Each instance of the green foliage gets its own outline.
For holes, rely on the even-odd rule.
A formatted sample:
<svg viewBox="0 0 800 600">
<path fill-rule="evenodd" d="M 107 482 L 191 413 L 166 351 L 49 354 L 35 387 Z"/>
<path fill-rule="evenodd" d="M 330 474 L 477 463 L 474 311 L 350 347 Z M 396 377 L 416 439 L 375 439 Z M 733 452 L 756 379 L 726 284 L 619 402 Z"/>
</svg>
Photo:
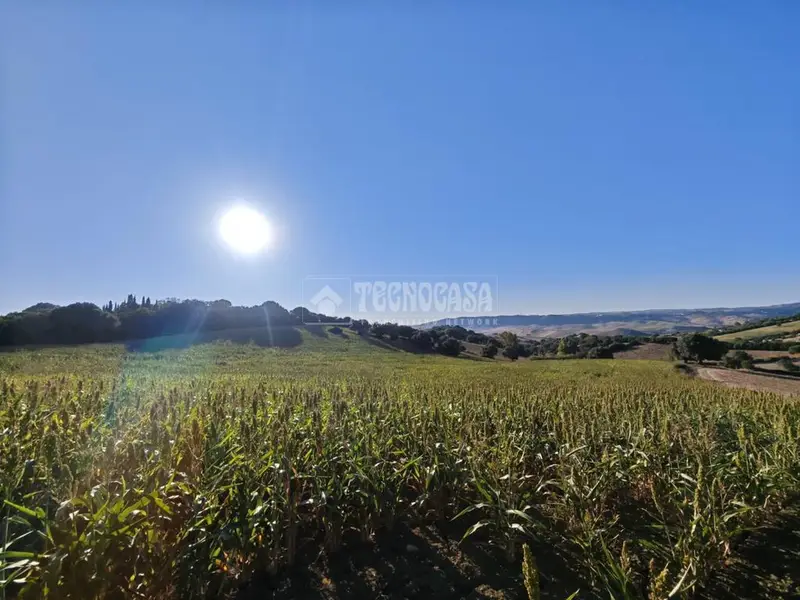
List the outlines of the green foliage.
<svg viewBox="0 0 800 600">
<path fill-rule="evenodd" d="M 484 334 L 476 333 L 472 332 L 467 336 L 466 341 L 472 343 L 484 345 L 489 343 L 490 337 Z"/>
<path fill-rule="evenodd" d="M 265 330 L 298 325 L 304 322 L 332 322 L 332 318 L 310 313 L 299 307 L 290 313 L 277 303 L 268 301 L 259 306 L 249 307 L 233 306 L 226 300 L 204 302 L 195 300 L 152 302 L 146 297 L 140 302 L 130 294 L 124 303 L 114 306 L 111 301 L 102 308 L 90 303 L 76 303 L 61 307 L 41 303 L 20 313 L 12 313 L 0 318 L 0 346 L 77 344 L 140 340 L 175 335 L 198 335 L 214 332 L 261 328 Z"/>
<path fill-rule="evenodd" d="M 753 369 L 753 359 L 751 355 L 744 351 L 740 350 L 736 350 L 729 353 L 723 358 L 723 365 L 726 367 L 736 369 Z"/>
<path fill-rule="evenodd" d="M 503 331 L 496 336 L 501 345 L 506 348 L 517 346 L 519 343 L 519 339 L 518 335 L 510 331 Z"/>
<path fill-rule="evenodd" d="M 714 335 L 724 335 L 729 338 L 733 334 L 741 332 L 750 332 L 754 330 L 766 328 L 773 328 L 793 322 L 800 321 L 800 313 L 794 315 L 779 317 L 775 317 L 744 323 L 737 323 L 732 326 L 714 330 Z M 760 334 L 755 334 L 760 337 Z M 746 335 L 753 335 L 749 333 Z M 740 336 L 744 338 L 747 336 Z"/>
<path fill-rule="evenodd" d="M 568 556 L 581 579 L 608 598 L 686 598 L 699 589 L 729 557 L 732 545 L 744 530 L 762 525 L 798 490 L 800 406 L 795 398 L 718 387 L 676 374 L 669 364 L 644 361 L 463 361 L 432 355 L 379 351 L 356 335 L 324 342 L 327 352 L 269 349 L 220 343 L 148 354 L 126 353 L 121 345 L 0 353 L 0 511 L 2 591 L 10 598 L 227 598 L 254 578 L 292 568 L 301 551 L 339 553 L 346 531 L 368 540 L 377 530 L 391 531 L 397 523 L 428 524 L 452 519 L 471 535 L 480 530 L 513 561 L 522 553 L 527 591 L 537 598 L 539 571 L 525 542 Z"/>
<path fill-rule="evenodd" d="M 678 338 L 673 347 L 676 356 L 687 362 L 693 361 L 701 363 L 707 360 L 720 360 L 724 356 L 728 349 L 728 345 L 725 343 L 699 333 L 683 334 Z"/>
<path fill-rule="evenodd" d="M 498 349 L 496 345 L 489 344 L 482 348 L 481 352 L 481 356 L 488 358 L 493 358 L 497 355 Z"/>
<path fill-rule="evenodd" d="M 598 346 L 590 348 L 586 354 L 586 358 L 591 359 L 613 359 L 613 353 L 610 348 L 606 347 Z"/>
<path fill-rule="evenodd" d="M 458 339 L 455 338 L 445 337 L 438 343 L 437 350 L 439 353 L 449 356 L 458 356 L 464 348 Z"/>
<path fill-rule="evenodd" d="M 562 356 L 573 355 L 577 354 L 579 347 L 578 340 L 572 336 L 568 336 L 561 339 L 559 343 L 557 354 Z"/>
<path fill-rule="evenodd" d="M 422 330 L 416 330 L 410 338 L 415 347 L 422 351 L 429 351 L 433 349 L 434 345 L 434 340 L 432 336 L 429 332 Z"/>
<path fill-rule="evenodd" d="M 780 359 L 779 358 L 778 362 L 784 370 L 790 373 L 800 373 L 800 367 L 798 367 L 790 357 L 784 357 Z"/>
</svg>

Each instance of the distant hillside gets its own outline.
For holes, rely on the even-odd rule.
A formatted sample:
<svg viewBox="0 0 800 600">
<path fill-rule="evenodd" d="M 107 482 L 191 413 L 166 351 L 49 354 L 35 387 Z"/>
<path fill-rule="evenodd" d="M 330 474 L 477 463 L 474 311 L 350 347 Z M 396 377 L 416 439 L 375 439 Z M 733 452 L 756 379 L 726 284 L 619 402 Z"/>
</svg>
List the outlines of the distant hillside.
<svg viewBox="0 0 800 600">
<path fill-rule="evenodd" d="M 728 342 L 733 342 L 737 340 L 746 340 L 765 337 L 769 336 L 778 339 L 795 339 L 793 336 L 800 333 L 800 320 L 785 323 L 754 328 L 716 336 L 717 339 Z"/>
<path fill-rule="evenodd" d="M 561 337 L 569 334 L 583 332 L 605 335 L 625 334 L 630 335 L 646 335 L 692 331 L 703 331 L 710 328 L 720 328 L 768 318 L 790 316 L 800 312 L 800 303 L 755 307 L 687 309 L 664 309 L 618 312 L 535 315 L 500 315 L 463 320 L 463 326 L 485 332 L 511 330 L 521 335 L 540 338 L 545 337 Z M 446 318 L 423 325 L 429 327 L 453 323 Z M 489 325 L 477 325 L 478 318 Z"/>
</svg>

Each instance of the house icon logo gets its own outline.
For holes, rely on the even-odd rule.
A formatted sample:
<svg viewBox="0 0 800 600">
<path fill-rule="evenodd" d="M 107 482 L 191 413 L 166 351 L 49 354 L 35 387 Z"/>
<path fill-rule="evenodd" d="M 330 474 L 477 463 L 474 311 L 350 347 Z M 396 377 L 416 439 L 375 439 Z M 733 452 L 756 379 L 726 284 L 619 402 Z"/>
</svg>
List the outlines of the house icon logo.
<svg viewBox="0 0 800 600">
<path fill-rule="evenodd" d="M 336 313 L 339 307 L 343 303 L 343 298 L 327 284 L 309 300 L 316 312 L 330 316 L 337 316 Z"/>
<path fill-rule="evenodd" d="M 307 277 L 303 282 L 303 304 L 308 307 L 308 311 L 331 317 L 330 323 L 314 321 L 314 324 L 325 324 L 338 325 L 349 322 L 342 320 L 351 314 L 352 282 L 349 278 L 333 277 Z"/>
</svg>

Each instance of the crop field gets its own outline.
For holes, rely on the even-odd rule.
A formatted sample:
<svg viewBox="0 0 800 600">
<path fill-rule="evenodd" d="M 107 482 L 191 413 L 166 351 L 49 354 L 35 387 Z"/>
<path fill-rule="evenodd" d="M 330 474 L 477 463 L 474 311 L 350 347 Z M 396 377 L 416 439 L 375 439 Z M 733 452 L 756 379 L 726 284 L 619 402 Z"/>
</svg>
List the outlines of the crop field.
<svg viewBox="0 0 800 600">
<path fill-rule="evenodd" d="M 220 343 L 154 353 L 129 353 L 115 345 L 0 353 L 0 536 L 1 598 L 329 598 L 348 597 L 539 598 L 664 598 L 721 597 L 720 576 L 736 559 L 742 531 L 768 523 L 794 499 L 800 475 L 800 400 L 775 394 L 729 389 L 679 374 L 669 362 L 597 360 L 496 362 L 411 354 L 385 349 L 347 334 L 337 339 L 306 339 L 298 349 L 279 350 Z M 357 589 L 334 563 L 376 546 L 389 549 L 367 570 L 372 577 Z M 477 575 L 464 575 L 460 550 L 483 549 L 494 565 Z M 436 584 L 400 574 L 399 564 L 430 561 L 430 574 L 453 574 Z M 520 563 L 526 543 L 539 567 L 529 565 L 526 593 Z M 484 585 L 494 572 L 508 574 L 491 595 Z M 788 593 L 792 577 L 771 581 L 778 593 Z M 732 597 L 763 597 L 753 581 L 753 592 L 736 588 Z"/>
</svg>

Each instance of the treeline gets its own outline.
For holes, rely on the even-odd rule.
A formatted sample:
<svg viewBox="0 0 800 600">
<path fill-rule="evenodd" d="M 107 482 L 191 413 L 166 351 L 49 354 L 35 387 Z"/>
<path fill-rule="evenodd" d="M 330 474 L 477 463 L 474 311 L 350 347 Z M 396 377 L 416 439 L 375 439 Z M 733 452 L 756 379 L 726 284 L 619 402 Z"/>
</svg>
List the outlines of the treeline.
<svg viewBox="0 0 800 600">
<path fill-rule="evenodd" d="M 583 333 L 569 335 L 561 338 L 549 338 L 526 340 L 521 340 L 514 332 L 502 332 L 495 339 L 505 357 L 514 360 L 521 358 L 551 358 L 555 357 L 568 358 L 607 359 L 613 358 L 614 353 L 630 349 L 640 344 L 642 339 L 631 336 L 618 335 L 612 336 L 600 336 Z M 487 350 L 484 355 L 493 351 Z"/>
<path fill-rule="evenodd" d="M 777 339 L 772 336 L 764 336 L 766 337 L 752 338 L 745 340 L 737 340 L 729 343 L 730 349 L 743 350 L 757 350 L 780 351 L 789 351 L 796 352 L 798 347 L 800 347 L 796 341 L 791 342 Z"/>
<path fill-rule="evenodd" d="M 272 300 L 252 307 L 235 306 L 228 300 L 207 301 L 170 299 L 153 301 L 148 297 L 130 295 L 122 302 L 109 301 L 101 307 L 91 303 L 76 303 L 65 306 L 41 303 L 19 312 L 0 317 L 0 347 L 121 342 L 131 343 L 131 348 L 162 348 L 159 344 L 138 344 L 142 340 L 167 340 L 175 338 L 182 345 L 220 339 L 242 342 L 252 341 L 261 345 L 291 346 L 302 342 L 297 326 L 313 328 L 315 323 L 340 324 L 330 332 L 341 333 L 341 327 L 347 327 L 359 335 L 393 341 L 402 339 L 409 350 L 457 356 L 465 350 L 465 343 L 479 345 L 482 357 L 493 358 L 499 354 L 511 360 L 523 358 L 613 358 L 614 353 L 632 348 L 645 341 L 668 344 L 676 341 L 675 336 L 656 336 L 645 338 L 624 335 L 600 336 L 583 333 L 557 338 L 522 340 L 511 331 L 492 336 L 457 326 L 443 326 L 422 330 L 406 325 L 331 317 L 298 307 L 290 311 Z"/>
<path fill-rule="evenodd" d="M 241 329 L 263 328 L 268 329 L 302 323 L 302 307 L 290 312 L 276 302 L 268 301 L 253 307 L 233 306 L 227 299 L 208 302 L 196 300 L 165 300 L 153 302 L 146 297 L 139 301 L 132 295 L 124 303 L 111 302 L 101 307 L 91 303 L 76 303 L 61 307 L 44 303 L 38 304 L 22 311 L 0 317 L 0 346 L 48 345 L 96 343 L 135 340 L 168 336 Z"/>
</svg>

